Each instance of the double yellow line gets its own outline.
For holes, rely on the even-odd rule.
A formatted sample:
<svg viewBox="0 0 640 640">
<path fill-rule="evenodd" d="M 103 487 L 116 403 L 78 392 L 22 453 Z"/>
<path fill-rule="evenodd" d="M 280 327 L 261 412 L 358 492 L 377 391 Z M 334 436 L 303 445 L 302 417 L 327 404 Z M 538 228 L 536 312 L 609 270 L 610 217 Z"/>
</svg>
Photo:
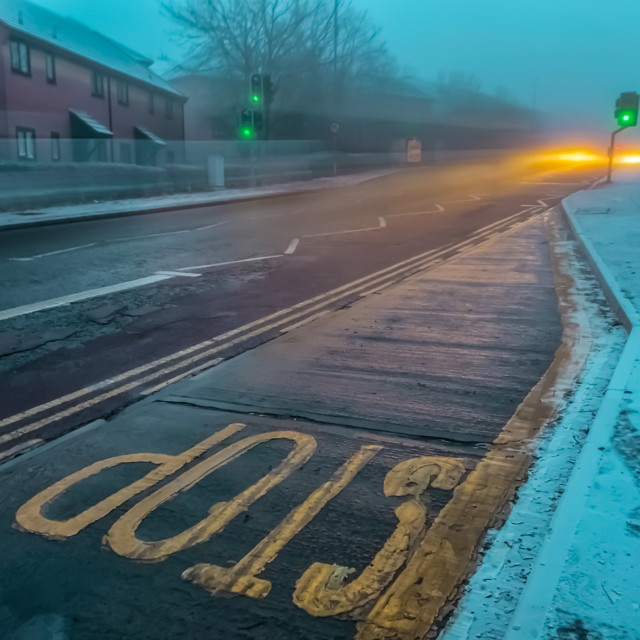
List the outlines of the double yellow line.
<svg viewBox="0 0 640 640">
<path fill-rule="evenodd" d="M 480 229 L 460 243 L 449 243 L 440 248 L 428 251 L 302 302 L 187 348 L 84 388 L 0 420 L 0 429 L 17 424 L 52 410 L 61 409 L 56 412 L 14 429 L 0 436 L 0 446 L 37 431 L 47 425 L 73 415 L 131 390 L 155 383 L 146 393 L 214 365 L 221 361 L 218 354 L 246 340 L 260 336 L 274 330 L 285 332 L 304 325 L 327 313 L 329 306 L 346 298 L 356 295 L 363 297 L 380 290 L 414 274 L 428 269 L 511 228 L 516 223 L 539 211 L 542 207 L 519 212 Z M 166 383 L 156 385 L 160 380 L 172 376 Z"/>
</svg>

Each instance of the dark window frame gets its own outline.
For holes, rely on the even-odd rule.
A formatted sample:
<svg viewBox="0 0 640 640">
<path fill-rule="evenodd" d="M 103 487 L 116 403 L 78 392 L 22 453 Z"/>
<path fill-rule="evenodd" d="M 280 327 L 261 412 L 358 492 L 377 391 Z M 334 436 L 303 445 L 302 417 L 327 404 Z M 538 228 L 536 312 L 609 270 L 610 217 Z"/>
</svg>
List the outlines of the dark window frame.
<svg viewBox="0 0 640 640">
<path fill-rule="evenodd" d="M 55 85 L 57 84 L 56 59 L 55 55 L 49 52 L 45 52 L 45 69 L 47 81 L 48 84 Z"/>
<path fill-rule="evenodd" d="M 172 120 L 174 115 L 173 101 L 171 99 L 167 98 L 165 100 L 165 118 L 168 119 Z"/>
<path fill-rule="evenodd" d="M 15 38 L 10 38 L 10 60 L 11 70 L 13 73 L 27 77 L 31 77 L 31 49 L 28 43 L 23 40 Z M 25 59 L 26 61 L 26 68 L 23 68 L 23 53 L 26 53 Z M 15 47 L 17 47 L 17 66 L 16 63 L 16 54 Z"/>
<path fill-rule="evenodd" d="M 123 80 L 118 80 L 116 88 L 117 96 L 117 101 L 119 105 L 125 106 L 129 106 L 129 86 L 127 82 Z"/>
<path fill-rule="evenodd" d="M 104 99 L 105 95 L 105 75 L 100 70 L 92 70 L 91 83 L 91 96 L 99 98 Z"/>
<path fill-rule="evenodd" d="M 57 132 L 51 132 L 51 156 L 53 162 L 61 162 L 61 155 L 60 134 Z"/>
<path fill-rule="evenodd" d="M 33 161 L 37 160 L 36 135 L 36 130 L 29 127 L 16 127 L 16 136 L 18 159 L 22 160 Z M 31 138 L 33 145 L 33 153 L 30 157 L 28 147 L 28 139 L 27 134 L 31 134 Z M 21 147 L 21 134 L 23 134 L 24 138 L 25 151 L 22 154 Z"/>
<path fill-rule="evenodd" d="M 151 90 L 149 93 L 148 104 L 148 110 L 149 114 L 154 114 L 155 112 L 155 98 L 154 94 Z"/>
</svg>

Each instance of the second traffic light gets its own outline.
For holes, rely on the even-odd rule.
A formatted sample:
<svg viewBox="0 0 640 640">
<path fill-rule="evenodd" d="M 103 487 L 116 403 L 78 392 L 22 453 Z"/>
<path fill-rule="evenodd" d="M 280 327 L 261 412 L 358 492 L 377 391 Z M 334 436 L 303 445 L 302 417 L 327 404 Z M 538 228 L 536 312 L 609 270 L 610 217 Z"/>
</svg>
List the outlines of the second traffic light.
<svg viewBox="0 0 640 640">
<path fill-rule="evenodd" d="M 624 92 L 616 101 L 616 108 L 615 115 L 618 125 L 622 128 L 638 126 L 638 113 L 640 97 L 637 92 Z"/>
</svg>

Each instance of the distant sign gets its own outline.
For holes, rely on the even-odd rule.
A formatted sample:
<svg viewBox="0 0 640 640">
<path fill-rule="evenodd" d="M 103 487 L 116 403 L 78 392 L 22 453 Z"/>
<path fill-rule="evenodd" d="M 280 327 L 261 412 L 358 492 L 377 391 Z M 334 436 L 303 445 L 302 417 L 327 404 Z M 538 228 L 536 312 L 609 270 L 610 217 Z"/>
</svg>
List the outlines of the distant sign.
<svg viewBox="0 0 640 640">
<path fill-rule="evenodd" d="M 340 130 L 340 126 L 339 123 L 335 122 L 331 124 L 330 129 L 333 134 L 337 134 Z"/>
<path fill-rule="evenodd" d="M 408 141 L 407 148 L 407 161 L 410 163 L 421 163 L 421 141 L 417 139 L 413 139 Z"/>
</svg>

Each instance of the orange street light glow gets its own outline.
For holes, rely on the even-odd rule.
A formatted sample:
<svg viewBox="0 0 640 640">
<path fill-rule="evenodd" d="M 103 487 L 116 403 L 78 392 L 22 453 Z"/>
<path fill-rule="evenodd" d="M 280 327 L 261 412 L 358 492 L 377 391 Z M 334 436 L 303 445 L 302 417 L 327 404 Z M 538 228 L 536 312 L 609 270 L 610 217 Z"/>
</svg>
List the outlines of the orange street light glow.
<svg viewBox="0 0 640 640">
<path fill-rule="evenodd" d="M 617 161 L 622 164 L 640 164 L 640 154 L 636 153 L 637 154 L 626 154 L 619 157 Z"/>
<path fill-rule="evenodd" d="M 599 155 L 589 152 L 581 151 L 576 151 L 574 152 L 570 152 L 560 153 L 555 156 L 557 160 L 563 161 L 574 162 L 593 162 L 598 161 L 602 159 Z"/>
</svg>

